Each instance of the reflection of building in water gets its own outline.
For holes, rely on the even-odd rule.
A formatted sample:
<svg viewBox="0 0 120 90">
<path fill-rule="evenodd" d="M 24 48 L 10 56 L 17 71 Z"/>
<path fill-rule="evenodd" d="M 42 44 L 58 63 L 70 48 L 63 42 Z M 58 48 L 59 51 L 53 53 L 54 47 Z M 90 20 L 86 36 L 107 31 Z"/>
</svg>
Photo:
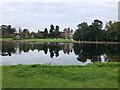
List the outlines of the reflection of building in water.
<svg viewBox="0 0 120 90">
<path fill-rule="evenodd" d="M 100 56 L 101 58 L 101 62 L 106 62 L 107 61 L 108 63 L 109 60 L 106 54 L 104 54 Z"/>
<path fill-rule="evenodd" d="M 73 33 L 73 29 L 67 28 L 66 28 L 62 31 L 64 31 L 64 37 L 67 38 L 72 38 L 73 34 L 71 33 Z"/>
<path fill-rule="evenodd" d="M 69 44 L 69 49 L 72 53 L 73 47 L 73 43 L 69 43 L 70 45 Z"/>
<path fill-rule="evenodd" d="M 20 54 L 21 53 L 20 50 L 20 43 L 18 41 L 16 44 L 15 42 L 15 47 L 14 48 L 16 52 L 16 54 Z"/>
<path fill-rule="evenodd" d="M 72 53 L 73 44 L 71 43 L 64 43 L 64 47 L 63 52 L 69 54 L 71 51 Z"/>
</svg>

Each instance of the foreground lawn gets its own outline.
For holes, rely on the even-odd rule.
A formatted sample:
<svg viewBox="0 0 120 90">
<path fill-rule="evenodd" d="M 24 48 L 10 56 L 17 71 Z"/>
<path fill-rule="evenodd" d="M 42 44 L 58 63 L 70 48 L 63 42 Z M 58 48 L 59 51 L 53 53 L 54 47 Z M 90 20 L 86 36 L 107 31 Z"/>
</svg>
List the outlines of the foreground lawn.
<svg viewBox="0 0 120 90">
<path fill-rule="evenodd" d="M 3 69 L 2 72 L 3 76 L 2 77 L 2 82 L 3 88 L 118 88 L 118 67 L 119 67 L 118 63 L 100 63 L 98 64 L 92 64 L 85 66 L 62 66 L 44 65 L 23 65 L 7 66 L 3 66 L 2 69 Z"/>
<path fill-rule="evenodd" d="M 35 42 L 33 41 L 38 42 L 71 42 L 71 40 L 69 39 L 64 39 L 60 38 L 56 39 L 26 39 L 18 40 L 14 40 L 11 38 L 2 38 L 4 39 L 0 39 L 0 40 L 5 41 L 10 41 L 8 40 L 13 41 L 26 42 L 32 41 Z"/>
</svg>

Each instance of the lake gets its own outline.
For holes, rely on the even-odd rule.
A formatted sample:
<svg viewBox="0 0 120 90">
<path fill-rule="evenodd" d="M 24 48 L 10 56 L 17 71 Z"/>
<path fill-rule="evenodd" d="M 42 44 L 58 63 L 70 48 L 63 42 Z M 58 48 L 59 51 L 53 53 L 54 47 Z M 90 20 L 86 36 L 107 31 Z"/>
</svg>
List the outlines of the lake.
<svg viewBox="0 0 120 90">
<path fill-rule="evenodd" d="M 71 43 L 50 43 L 32 42 L 2 42 L 2 50 L 0 50 L 0 58 L 2 58 L 2 65 L 9 65 L 26 64 L 44 64 L 61 65 L 85 65 L 90 63 L 103 62 L 119 62 L 120 60 L 120 45 L 114 44 L 115 45 L 109 44 L 89 44 Z"/>
</svg>

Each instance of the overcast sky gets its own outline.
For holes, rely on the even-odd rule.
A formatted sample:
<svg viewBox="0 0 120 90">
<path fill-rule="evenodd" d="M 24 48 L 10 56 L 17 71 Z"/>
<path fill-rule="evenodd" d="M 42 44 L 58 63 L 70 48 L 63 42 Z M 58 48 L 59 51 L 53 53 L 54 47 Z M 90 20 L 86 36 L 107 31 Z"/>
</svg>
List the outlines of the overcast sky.
<svg viewBox="0 0 120 90">
<path fill-rule="evenodd" d="M 6 0 L 5 0 L 0 3 L 2 6 L 1 8 L 0 6 L 0 11 L 3 10 L 0 13 L 0 19 L 2 19 L 2 23 L 1 21 L 0 24 L 9 24 L 13 26 L 11 27 L 16 27 L 27 28 L 31 31 L 35 31 L 42 30 L 47 27 L 49 30 L 50 25 L 53 24 L 54 26 L 59 25 L 61 31 L 65 28 L 69 27 L 73 29 L 74 30 L 76 29 L 78 24 L 84 22 L 88 22 L 89 25 L 95 19 L 99 19 L 103 21 L 105 23 L 110 20 L 115 21 L 113 20 L 117 21 L 118 19 L 118 1 L 120 0 L 73 0 L 75 1 L 69 0 L 30 0 L 25 2 L 22 0 L 18 2 L 17 0 L 10 0 L 9 2 Z M 13 2 L 10 2 L 11 1 Z"/>
</svg>

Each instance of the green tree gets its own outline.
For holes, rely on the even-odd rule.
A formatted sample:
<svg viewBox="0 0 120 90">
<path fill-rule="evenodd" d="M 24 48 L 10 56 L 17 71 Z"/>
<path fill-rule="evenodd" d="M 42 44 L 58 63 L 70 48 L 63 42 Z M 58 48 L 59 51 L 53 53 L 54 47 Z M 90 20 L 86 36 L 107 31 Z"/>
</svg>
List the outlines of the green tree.
<svg viewBox="0 0 120 90">
<path fill-rule="evenodd" d="M 78 28 L 75 32 L 73 38 L 77 40 L 79 40 L 86 41 L 89 28 L 88 24 L 85 22 L 82 23 L 77 25 Z"/>
<path fill-rule="evenodd" d="M 92 36 L 96 38 L 94 39 L 92 39 L 97 41 L 101 38 L 98 37 L 101 37 L 101 32 L 103 25 L 102 21 L 96 19 L 96 21 L 95 19 L 93 23 L 92 24 Z"/>
<path fill-rule="evenodd" d="M 81 33 L 79 29 L 76 29 L 74 35 L 73 34 L 73 39 L 78 41 L 79 39 L 80 41 L 81 37 L 80 33 Z"/>
<path fill-rule="evenodd" d="M 7 30 L 8 28 L 7 32 L 8 30 L 8 34 L 12 34 L 16 31 L 15 28 L 12 28 L 11 25 L 8 25 L 8 26 Z"/>
<path fill-rule="evenodd" d="M 48 31 L 46 27 L 44 30 L 44 38 L 48 38 Z"/>
<path fill-rule="evenodd" d="M 6 26 L 8 25 L 1 25 L 0 27 L 0 31 L 2 35 L 1 37 L 6 38 L 12 38 L 14 33 L 16 30 L 16 29 L 11 27 L 11 25 Z"/>
<path fill-rule="evenodd" d="M 5 38 L 5 34 L 8 33 L 7 27 L 8 29 L 7 25 L 1 25 L 0 27 L 0 31 L 2 35 L 2 36 L 0 37 Z"/>
<path fill-rule="evenodd" d="M 106 23 L 106 25 L 105 29 L 107 33 L 107 39 L 111 41 L 111 42 L 116 41 L 120 41 L 120 22 L 113 21 L 115 22 L 110 21 Z"/>
<path fill-rule="evenodd" d="M 54 28 L 53 23 L 50 27 L 49 36 L 50 38 L 54 38 Z"/>
<path fill-rule="evenodd" d="M 59 38 L 59 26 L 57 24 L 54 34 L 55 38 Z"/>
<path fill-rule="evenodd" d="M 23 38 L 28 39 L 30 34 L 28 29 L 23 29 Z"/>
</svg>

